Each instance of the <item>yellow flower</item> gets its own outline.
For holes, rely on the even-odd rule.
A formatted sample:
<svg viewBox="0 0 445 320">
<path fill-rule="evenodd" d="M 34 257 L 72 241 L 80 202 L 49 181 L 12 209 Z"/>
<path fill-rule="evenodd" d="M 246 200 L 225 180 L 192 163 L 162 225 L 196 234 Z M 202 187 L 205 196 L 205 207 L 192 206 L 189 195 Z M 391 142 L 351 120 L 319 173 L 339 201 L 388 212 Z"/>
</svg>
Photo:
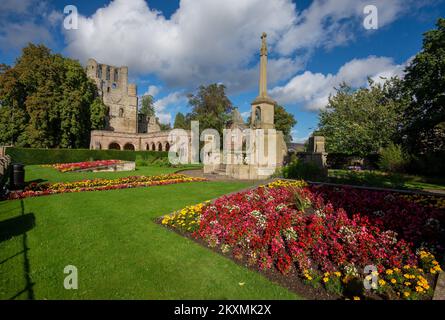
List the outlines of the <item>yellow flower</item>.
<svg viewBox="0 0 445 320">
<path fill-rule="evenodd" d="M 329 280 L 329 278 L 325 277 L 324 276 L 323 280 L 326 284 Z"/>
<path fill-rule="evenodd" d="M 334 271 L 334 275 L 337 277 L 340 277 L 341 275 L 341 273 L 337 271 L 335 273 Z"/>
<path fill-rule="evenodd" d="M 393 274 L 393 270 L 389 269 L 387 270 L 386 271 L 387 276 L 388 275 L 392 275 Z"/>
<path fill-rule="evenodd" d="M 405 282 L 405 284 L 404 282 L 405 286 L 410 286 L 412 284 L 409 282 Z"/>
<path fill-rule="evenodd" d="M 418 286 L 416 286 L 416 291 L 420 293 L 422 293 L 424 290 L 422 287 Z"/>
<path fill-rule="evenodd" d="M 354 295 L 353 300 L 360 300 L 360 297 L 356 296 L 355 297 Z"/>
<path fill-rule="evenodd" d="M 394 284 L 397 282 L 396 279 L 392 278 L 394 279 L 391 279 L 391 283 Z"/>
<path fill-rule="evenodd" d="M 409 297 L 410 296 L 410 292 L 406 291 L 403 293 L 405 297 Z"/>
<path fill-rule="evenodd" d="M 386 281 L 382 279 L 380 279 L 379 282 L 380 285 L 383 286 L 386 284 Z"/>
</svg>

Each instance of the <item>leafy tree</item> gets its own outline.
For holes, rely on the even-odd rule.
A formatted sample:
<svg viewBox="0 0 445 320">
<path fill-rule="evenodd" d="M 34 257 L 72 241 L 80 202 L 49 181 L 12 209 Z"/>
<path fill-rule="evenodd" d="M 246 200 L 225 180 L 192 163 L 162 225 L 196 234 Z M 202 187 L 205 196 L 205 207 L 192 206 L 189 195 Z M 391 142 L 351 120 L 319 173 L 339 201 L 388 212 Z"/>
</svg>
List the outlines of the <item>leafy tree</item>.
<svg viewBox="0 0 445 320">
<path fill-rule="evenodd" d="M 0 133 L 0 144 L 11 143 L 23 146 L 42 147 L 64 147 L 69 148 L 88 147 L 91 129 L 99 129 L 103 127 L 106 111 L 105 106 L 97 100 L 97 89 L 95 85 L 87 76 L 84 69 L 77 61 L 63 57 L 58 54 L 52 54 L 50 50 L 44 46 L 30 44 L 23 49 L 22 55 L 18 58 L 14 67 L 0 65 L 0 128 L 8 128 L 6 132 Z"/>
<path fill-rule="evenodd" d="M 186 117 L 180 112 L 178 112 L 175 117 L 174 126 L 174 128 L 183 129 L 189 129 L 189 123 L 186 122 Z"/>
<path fill-rule="evenodd" d="M 92 103 L 90 107 L 90 115 L 91 129 L 94 130 L 101 130 L 105 128 L 106 126 L 106 118 L 108 114 L 108 107 L 105 106 L 102 100 L 98 97 L 96 97 Z"/>
<path fill-rule="evenodd" d="M 355 90 L 343 83 L 337 90 L 335 95 L 330 97 L 326 109 L 321 111 L 319 115 L 319 130 L 326 138 L 326 146 L 328 152 L 340 153 L 363 156 L 374 153 L 378 153 L 381 148 L 386 146 L 397 137 L 398 129 L 405 100 L 405 96 L 396 96 L 399 79 L 395 78 L 387 81 L 382 85 L 369 80 L 369 87 Z"/>
<path fill-rule="evenodd" d="M 197 93 L 188 95 L 189 103 L 192 107 L 192 111 L 188 118 L 191 120 L 199 121 L 200 129 L 201 131 L 207 128 L 211 128 L 215 129 L 219 132 L 221 137 L 226 123 L 230 118 L 233 107 L 231 102 L 226 95 L 225 90 L 225 86 L 221 84 L 211 84 L 207 86 L 200 86 Z"/>
<path fill-rule="evenodd" d="M 276 130 L 281 131 L 282 131 L 285 139 L 285 142 L 288 143 L 292 141 L 291 131 L 293 127 L 297 124 L 297 122 L 292 114 L 288 113 L 283 106 L 279 105 L 275 106 L 275 113 L 274 118 L 275 126 Z"/>
<path fill-rule="evenodd" d="M 437 29 L 429 31 L 424 34 L 423 45 L 422 51 L 417 54 L 409 66 L 407 67 L 404 81 L 405 87 L 409 94 L 414 97 L 409 105 L 406 109 L 404 115 L 403 132 L 405 140 L 405 145 L 412 153 L 417 154 L 445 150 L 445 36 L 445 18 L 440 18 L 437 22 Z"/>
<path fill-rule="evenodd" d="M 146 116 L 147 117 L 151 117 L 155 116 L 154 101 L 154 99 L 152 95 L 145 95 L 142 97 L 142 101 L 141 104 L 142 104 L 140 112 Z"/>
<path fill-rule="evenodd" d="M 171 126 L 169 122 L 168 124 L 159 123 L 159 125 L 162 131 L 171 130 Z"/>
</svg>

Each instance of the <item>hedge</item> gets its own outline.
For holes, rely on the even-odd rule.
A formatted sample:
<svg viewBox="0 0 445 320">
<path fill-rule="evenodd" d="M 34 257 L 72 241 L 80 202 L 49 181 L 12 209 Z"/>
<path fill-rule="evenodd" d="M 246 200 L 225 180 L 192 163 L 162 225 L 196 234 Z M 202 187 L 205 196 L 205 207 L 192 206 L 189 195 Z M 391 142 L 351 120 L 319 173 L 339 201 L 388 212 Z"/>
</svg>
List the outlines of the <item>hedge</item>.
<svg viewBox="0 0 445 320">
<path fill-rule="evenodd" d="M 153 160 L 168 157 L 168 152 L 146 151 L 131 151 L 109 150 L 72 149 L 48 149 L 26 148 L 6 147 L 6 154 L 10 155 L 14 163 L 21 163 L 25 165 L 63 163 L 78 162 L 96 160 L 102 160 L 115 159 L 120 160 L 135 161 L 138 154 L 141 158 Z"/>
</svg>

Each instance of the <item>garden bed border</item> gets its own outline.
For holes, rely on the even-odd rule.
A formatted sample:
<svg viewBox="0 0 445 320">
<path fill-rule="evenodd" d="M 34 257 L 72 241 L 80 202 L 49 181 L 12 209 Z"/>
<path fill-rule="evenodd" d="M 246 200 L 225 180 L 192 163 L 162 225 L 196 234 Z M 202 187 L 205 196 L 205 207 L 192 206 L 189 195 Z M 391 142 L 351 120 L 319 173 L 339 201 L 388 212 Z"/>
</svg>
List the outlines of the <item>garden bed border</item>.
<svg viewBox="0 0 445 320">
<path fill-rule="evenodd" d="M 156 223 L 194 242 L 199 244 L 208 249 L 231 260 L 237 264 L 259 273 L 268 279 L 284 287 L 289 290 L 305 297 L 303 293 L 296 291 L 294 287 L 287 284 L 285 280 L 280 277 L 272 277 L 277 272 L 275 271 L 266 272 L 258 268 L 250 266 L 244 260 L 237 260 L 222 252 L 216 248 L 211 248 L 203 241 L 194 238 L 189 234 L 172 227 L 163 225 L 162 221 L 165 216 L 170 215 L 176 212 L 177 210 L 167 214 L 163 215 L 155 219 Z M 304 181 L 310 185 L 325 185 L 337 187 L 346 187 L 386 192 L 394 192 L 408 194 L 417 194 L 421 195 L 445 197 L 445 194 L 441 194 L 430 192 L 410 190 L 393 189 L 376 187 L 372 187 L 331 183 L 322 182 Z M 266 185 L 275 181 L 299 181 L 302 179 L 270 178 L 270 179 L 257 181 L 252 186 L 228 193 L 212 199 L 208 200 L 211 203 L 224 196 L 229 196 L 235 194 L 252 190 L 257 188 L 262 185 Z M 445 300 L 445 272 L 441 272 L 437 275 L 435 286 L 433 290 L 433 295 L 432 300 Z M 329 299 L 339 299 L 328 292 L 319 293 L 320 289 L 314 288 L 305 284 L 310 292 L 309 296 L 312 297 L 319 295 L 324 296 Z M 301 280 L 297 278 L 296 282 L 303 284 Z M 445 265 L 445 257 L 443 263 Z"/>
</svg>

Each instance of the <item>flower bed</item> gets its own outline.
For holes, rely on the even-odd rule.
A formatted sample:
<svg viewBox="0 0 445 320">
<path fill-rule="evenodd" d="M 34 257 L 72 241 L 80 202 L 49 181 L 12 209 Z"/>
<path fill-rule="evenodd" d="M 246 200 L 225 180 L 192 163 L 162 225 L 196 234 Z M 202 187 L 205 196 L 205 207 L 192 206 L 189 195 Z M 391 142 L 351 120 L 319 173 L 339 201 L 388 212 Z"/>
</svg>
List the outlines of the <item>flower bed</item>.
<svg viewBox="0 0 445 320">
<path fill-rule="evenodd" d="M 265 270 L 275 270 L 286 277 L 299 276 L 302 281 L 315 287 L 323 287 L 330 293 L 347 296 L 376 295 L 386 298 L 427 299 L 431 297 L 433 284 L 436 274 L 442 270 L 432 254 L 400 236 L 390 228 L 386 228 L 384 222 L 378 223 L 366 214 L 370 210 L 380 210 L 388 215 L 395 214 L 400 217 L 408 210 L 414 210 L 423 217 L 438 214 L 434 210 L 412 203 L 405 199 L 389 199 L 386 194 L 379 193 L 381 198 L 387 197 L 385 201 L 372 192 L 368 196 L 374 200 L 373 205 L 367 212 L 361 205 L 369 205 L 366 201 L 357 199 L 355 195 L 332 201 L 322 188 L 306 187 L 303 182 L 278 181 L 259 188 L 219 198 L 212 203 L 208 202 L 189 207 L 163 218 L 162 224 L 190 233 L 197 239 L 205 242 L 209 246 L 231 254 L 234 259 L 246 260 L 252 266 Z M 371 280 L 373 275 L 379 277 L 378 282 L 372 283 L 373 291 L 363 291 L 362 280 Z M 368 265 L 373 265 L 377 268 L 372 275 L 363 275 L 363 268 Z M 401 227 L 401 221 L 398 229 L 405 231 L 404 236 L 414 234 Z M 401 201 L 406 207 L 387 204 Z M 433 247 L 438 248 L 437 240 Z M 403 210 L 402 214 L 395 210 Z M 346 200 L 357 202 L 350 203 Z M 391 226 L 397 226 L 394 222 Z"/>
<path fill-rule="evenodd" d="M 61 172 L 68 172 L 80 170 L 90 169 L 98 167 L 104 167 L 117 164 L 123 163 L 123 161 L 121 160 L 98 160 L 96 161 L 77 162 L 75 163 L 61 163 L 50 165 L 43 165 L 46 166 L 51 167 L 56 169 Z"/>
<path fill-rule="evenodd" d="M 385 191 L 376 191 L 357 188 L 345 187 L 337 187 L 323 185 L 319 186 L 311 186 L 310 189 L 313 193 L 322 197 L 324 201 L 328 201 L 336 208 L 344 208 L 350 217 L 355 214 L 359 214 L 368 218 L 371 224 L 378 227 L 383 230 L 391 230 L 397 232 L 399 238 L 413 243 L 415 247 L 423 246 L 429 250 L 438 253 L 441 257 L 445 250 L 443 245 L 445 242 L 445 211 L 442 207 L 443 200 L 434 196 L 428 197 L 424 195 L 408 195 Z"/>
<path fill-rule="evenodd" d="M 165 174 L 167 175 L 149 176 L 136 176 L 114 179 L 100 179 L 86 180 L 74 182 L 50 183 L 31 183 L 22 191 L 9 193 L 8 199 L 18 199 L 62 193 L 110 190 L 152 186 L 201 181 L 205 181 L 208 179 L 187 176 L 182 174 Z"/>
</svg>

